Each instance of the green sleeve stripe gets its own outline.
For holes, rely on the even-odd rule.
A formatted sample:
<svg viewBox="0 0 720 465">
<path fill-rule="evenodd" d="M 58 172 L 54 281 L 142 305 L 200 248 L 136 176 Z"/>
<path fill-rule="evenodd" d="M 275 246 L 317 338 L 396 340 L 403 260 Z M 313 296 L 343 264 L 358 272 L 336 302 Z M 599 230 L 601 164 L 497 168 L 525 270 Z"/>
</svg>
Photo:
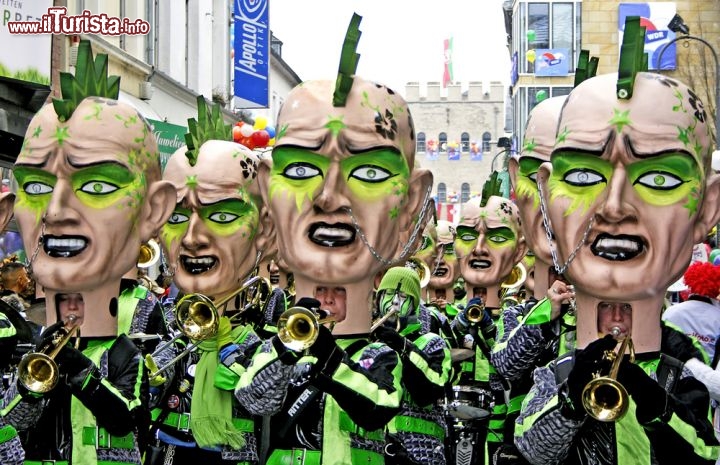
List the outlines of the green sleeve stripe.
<svg viewBox="0 0 720 465">
<path fill-rule="evenodd" d="M 15 327 L 11 325 L 12 326 L 1 328 L 0 329 L 0 338 L 7 338 L 12 337 L 16 335 L 16 331 Z"/>
<path fill-rule="evenodd" d="M 522 436 L 526 431 L 530 429 L 535 422 L 539 420 L 539 418 L 547 414 L 551 410 L 555 409 L 558 406 L 559 400 L 557 393 L 545 404 L 544 408 L 533 414 L 526 416 L 521 423 L 516 423 L 515 436 Z M 525 399 L 528 401 L 534 396 L 528 395 Z"/>
<path fill-rule="evenodd" d="M 524 322 L 529 325 L 538 325 L 546 323 L 551 320 L 551 303 L 549 299 L 543 298 L 532 308 L 525 318 Z"/>
<path fill-rule="evenodd" d="M 373 383 L 371 387 L 367 386 L 369 382 L 368 377 L 351 369 L 350 367 L 344 364 L 340 364 L 337 370 L 333 373 L 332 378 L 333 382 L 340 384 L 354 391 L 358 394 L 369 399 L 373 404 L 384 407 L 395 408 L 400 405 L 401 395 L 403 392 L 399 383 L 401 379 L 402 368 L 402 364 L 398 363 L 392 371 L 391 375 L 393 379 L 394 388 L 391 392 Z"/>
<path fill-rule="evenodd" d="M 433 370 L 428 364 L 425 358 L 413 351 L 409 355 L 409 361 L 425 374 L 427 380 L 438 386 L 444 386 L 449 380 L 451 366 L 449 349 L 444 350 L 445 355 L 440 372 Z"/>
<path fill-rule="evenodd" d="M 712 446 L 707 444 L 698 436 L 695 428 L 681 420 L 674 412 L 668 423 L 674 430 L 690 444 L 692 444 L 694 450 L 697 455 L 705 459 L 711 460 L 709 459 L 716 460 L 720 451 L 720 446 Z"/>
</svg>

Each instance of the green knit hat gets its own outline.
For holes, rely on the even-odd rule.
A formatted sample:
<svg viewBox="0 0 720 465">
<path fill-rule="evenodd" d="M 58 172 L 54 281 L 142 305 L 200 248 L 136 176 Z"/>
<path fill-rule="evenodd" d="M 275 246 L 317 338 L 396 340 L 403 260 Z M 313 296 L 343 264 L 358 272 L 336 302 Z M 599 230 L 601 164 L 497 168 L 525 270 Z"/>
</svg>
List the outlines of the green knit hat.
<svg viewBox="0 0 720 465">
<path fill-rule="evenodd" d="M 408 296 L 413 297 L 415 307 L 419 305 L 421 293 L 420 283 L 418 274 L 411 268 L 400 266 L 389 268 L 384 275 L 378 288 L 378 292 L 383 290 L 394 291 L 400 283 L 400 290 Z"/>
</svg>

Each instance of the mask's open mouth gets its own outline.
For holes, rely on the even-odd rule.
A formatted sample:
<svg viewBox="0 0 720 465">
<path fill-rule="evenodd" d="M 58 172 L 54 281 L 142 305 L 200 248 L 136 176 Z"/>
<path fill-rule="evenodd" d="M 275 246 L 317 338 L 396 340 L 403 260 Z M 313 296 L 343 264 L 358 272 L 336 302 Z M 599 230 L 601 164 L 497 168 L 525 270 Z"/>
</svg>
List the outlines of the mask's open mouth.
<svg viewBox="0 0 720 465">
<path fill-rule="evenodd" d="M 323 222 L 310 225 L 309 233 L 309 237 L 312 242 L 323 247 L 342 247 L 352 244 L 355 240 L 356 232 L 354 228 L 349 225 L 341 223 L 336 223 L 331 225 Z"/>
<path fill-rule="evenodd" d="M 613 236 L 606 233 L 601 233 L 595 240 L 591 246 L 592 253 L 597 256 L 612 261 L 624 261 L 633 259 L 642 253 L 645 248 L 643 241 L 638 236 L 622 235 Z"/>
<path fill-rule="evenodd" d="M 215 257 L 211 256 L 191 257 L 186 255 L 180 255 L 180 261 L 181 265 L 186 272 L 193 275 L 205 273 L 215 267 L 217 263 L 217 259 Z"/>
<path fill-rule="evenodd" d="M 469 264 L 472 269 L 486 269 L 491 267 L 491 262 L 487 260 L 481 260 L 473 259 L 475 260 L 470 260 Z"/>
<path fill-rule="evenodd" d="M 75 256 L 83 252 L 86 248 L 88 244 L 88 240 L 82 236 L 44 236 L 43 245 L 44 252 L 49 256 L 55 258 L 67 258 Z"/>
</svg>

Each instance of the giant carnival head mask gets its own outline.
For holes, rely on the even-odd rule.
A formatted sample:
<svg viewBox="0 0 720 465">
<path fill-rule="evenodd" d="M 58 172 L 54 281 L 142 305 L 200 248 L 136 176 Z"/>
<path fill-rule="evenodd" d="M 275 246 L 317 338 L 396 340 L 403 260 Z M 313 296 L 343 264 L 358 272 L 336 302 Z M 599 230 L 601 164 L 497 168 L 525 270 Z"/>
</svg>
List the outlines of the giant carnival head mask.
<svg viewBox="0 0 720 465">
<path fill-rule="evenodd" d="M 566 96 L 546 99 L 537 104 L 529 114 L 521 152 L 510 159 L 509 168 L 516 197 L 515 203 L 518 207 L 520 217 L 523 227 L 523 233 L 529 248 L 533 251 L 534 255 L 547 264 L 552 263 L 549 241 L 541 226 L 543 218 L 540 209 L 537 185 L 537 171 L 543 162 L 549 161 L 555 143 L 558 119 Z"/>
<path fill-rule="evenodd" d="M 261 190 L 275 224 L 287 225 L 278 230 L 278 248 L 297 278 L 303 275 L 327 284 L 341 284 L 369 279 L 391 262 L 409 257 L 397 253 L 400 234 L 414 228 L 413 242 L 419 233 L 416 220 L 418 215 L 425 215 L 432 175 L 429 171 L 414 169 L 415 137 L 412 119 L 406 102 L 390 88 L 355 77 L 342 105 L 333 105 L 334 81 L 312 81 L 299 84 L 288 96 L 278 116 L 278 133 L 271 163 L 261 164 L 260 173 Z"/>
<path fill-rule="evenodd" d="M 459 262 L 455 252 L 454 237 L 455 229 L 450 221 L 444 220 L 438 220 L 436 231 L 436 248 L 433 262 L 430 266 L 431 276 L 428 287 L 432 289 L 447 289 L 451 288 L 460 276 L 460 271 Z"/>
<path fill-rule="evenodd" d="M 560 116 L 556 145 L 549 162 L 542 165 L 538 173 L 538 184 L 547 209 L 549 222 L 555 234 L 560 270 L 566 266 L 568 279 L 585 293 L 607 300 L 626 301 L 664 294 L 667 287 L 681 276 L 691 257 L 693 244 L 701 242 L 720 217 L 718 176 L 710 171 L 711 137 L 708 116 L 696 94 L 681 82 L 655 73 L 639 72 L 635 78 L 632 98 L 622 99 L 617 96 L 617 74 L 601 75 L 585 81 L 572 91 Z"/>
<path fill-rule="evenodd" d="M 148 124 L 131 106 L 117 101 L 119 77 L 107 77 L 107 55 L 100 55 L 94 61 L 89 42 L 81 41 L 75 76 L 61 72 L 62 99 L 44 106 L 31 121 L 13 171 L 19 186 L 14 210 L 35 278 L 46 291 L 102 293 L 101 301 L 85 298 L 86 304 L 105 319 L 110 315 L 100 308 L 118 295 L 120 278 L 136 265 L 141 245 L 155 235 L 172 211 L 173 187 L 162 181 L 157 143 Z M 84 334 L 91 335 L 94 325 L 102 333 L 113 333 L 111 325 L 93 320 L 93 314 L 85 317 Z M 49 316 L 50 323 L 55 319 L 53 311 Z"/>
<path fill-rule="evenodd" d="M 512 269 L 523 257 L 527 249 L 521 229 L 521 224 L 517 206 L 509 199 L 489 193 L 497 191 L 496 184 L 498 180 L 497 173 L 493 173 L 485 185 L 482 197 L 476 197 L 463 205 L 461 216 L 456 227 L 455 248 L 460 264 L 460 272 L 466 283 L 466 287 L 485 287 L 498 286 L 511 273 Z"/>
<path fill-rule="evenodd" d="M 261 204 L 256 181 L 258 158 L 250 149 L 232 141 L 231 128 L 223 122 L 218 106 L 214 106 L 212 112 L 208 111 L 204 100 L 201 96 L 198 100 L 198 120 L 191 120 L 188 146 L 179 149 L 170 157 L 162 177 L 173 184 L 177 192 L 177 204 L 170 218 L 162 230 L 161 237 L 178 287 L 185 292 L 197 292 L 214 297 L 222 297 L 235 291 L 254 271 L 271 235 L 272 227 L 267 223 L 261 224 Z"/>
</svg>

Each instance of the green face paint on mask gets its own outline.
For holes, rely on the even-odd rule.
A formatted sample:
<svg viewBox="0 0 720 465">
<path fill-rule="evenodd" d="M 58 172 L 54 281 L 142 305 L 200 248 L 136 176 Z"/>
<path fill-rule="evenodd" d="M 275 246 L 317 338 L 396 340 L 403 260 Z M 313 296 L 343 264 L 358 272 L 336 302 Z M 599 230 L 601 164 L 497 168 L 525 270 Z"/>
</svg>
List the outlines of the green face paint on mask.
<svg viewBox="0 0 720 465">
<path fill-rule="evenodd" d="M 515 188 L 516 195 L 519 197 L 527 197 L 533 199 L 533 205 L 536 209 L 539 204 L 539 198 L 537 186 L 537 172 L 543 161 L 533 157 L 525 156 L 519 159 L 519 167 L 516 180 L 517 185 Z"/>
<path fill-rule="evenodd" d="M 468 226 L 463 226 L 459 225 L 456 229 L 456 237 L 454 243 L 454 248 L 458 256 L 468 256 L 476 245 L 479 235 L 479 234 L 475 229 Z"/>
<path fill-rule="evenodd" d="M 663 206 L 671 205 L 681 201 L 686 202 L 685 206 L 691 215 L 697 211 L 697 204 L 702 183 L 702 174 L 693 158 L 681 153 L 674 153 L 636 162 L 629 165 L 627 169 L 630 182 L 641 199 L 650 205 Z"/>
<path fill-rule="evenodd" d="M 196 211 L 211 234 L 221 237 L 226 237 L 242 232 L 242 238 L 250 240 L 256 235 L 259 220 L 259 216 L 257 208 L 254 203 L 235 199 L 226 199 L 210 205 L 204 206 Z M 180 239 L 187 233 L 192 213 L 190 209 L 178 206 L 174 211 L 163 229 L 163 239 L 167 244 Z"/>
<path fill-rule="evenodd" d="M 394 195 L 403 198 L 408 193 L 409 171 L 405 158 L 392 150 L 378 150 L 362 154 L 353 155 L 342 160 L 341 165 L 342 177 L 355 197 L 364 202 L 374 202 Z M 322 186 L 330 166 L 330 158 L 307 150 L 289 147 L 279 147 L 273 151 L 273 164 L 270 187 L 270 199 L 281 193 L 290 196 L 294 196 L 297 209 L 301 212 L 304 201 L 311 202 L 313 197 Z"/>
<path fill-rule="evenodd" d="M 137 206 L 143 199 L 144 188 L 146 183 L 143 175 L 137 176 L 125 167 L 115 163 L 105 163 L 81 169 L 72 174 L 70 180 L 73 192 L 84 205 L 94 209 L 103 209 L 117 204 L 122 201 L 126 201 L 125 207 L 129 208 Z M 47 209 L 57 183 L 57 177 L 45 171 L 35 168 L 20 166 L 13 171 L 20 187 L 17 197 L 17 207 L 32 210 L 39 219 Z"/>
<path fill-rule="evenodd" d="M 562 151 L 552 156 L 553 173 L 548 182 L 551 202 L 560 197 L 571 199 L 572 203 L 565 212 L 566 216 L 580 208 L 586 213 L 590 206 L 601 194 L 606 187 L 608 181 L 612 175 L 613 169 L 611 164 L 597 156 L 571 151 Z"/>
<path fill-rule="evenodd" d="M 501 227 L 497 228 L 488 228 L 486 235 L 486 240 L 489 247 L 495 249 L 510 247 L 515 248 L 517 241 L 517 237 L 511 228 L 505 227 Z"/>
<path fill-rule="evenodd" d="M 454 243 L 443 244 L 443 251 L 442 249 L 443 256 L 443 260 L 447 263 L 451 264 L 457 261 L 457 256 L 455 251 L 455 247 Z"/>
</svg>

